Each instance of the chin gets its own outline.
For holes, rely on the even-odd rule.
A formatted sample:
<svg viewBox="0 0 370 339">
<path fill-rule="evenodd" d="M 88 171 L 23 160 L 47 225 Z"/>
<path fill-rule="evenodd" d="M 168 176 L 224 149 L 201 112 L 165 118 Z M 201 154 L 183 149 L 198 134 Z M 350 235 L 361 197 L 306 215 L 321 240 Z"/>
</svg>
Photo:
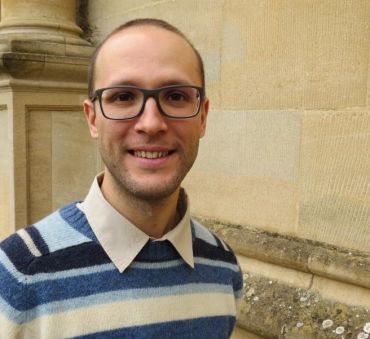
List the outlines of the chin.
<svg viewBox="0 0 370 339">
<path fill-rule="evenodd" d="M 177 191 L 179 187 L 173 188 L 152 188 L 146 187 L 142 189 L 140 189 L 136 188 L 135 190 L 131 192 L 131 194 L 136 197 L 135 198 L 146 201 L 158 201 L 167 199 Z"/>
<path fill-rule="evenodd" d="M 126 180 L 119 181 L 121 188 L 125 191 L 127 195 L 140 200 L 149 201 L 155 201 L 162 200 L 166 199 L 170 197 L 178 191 L 182 180 L 179 179 L 182 179 L 177 177 L 167 178 L 150 178 L 153 180 L 136 180 L 132 178 L 125 178 Z"/>
</svg>

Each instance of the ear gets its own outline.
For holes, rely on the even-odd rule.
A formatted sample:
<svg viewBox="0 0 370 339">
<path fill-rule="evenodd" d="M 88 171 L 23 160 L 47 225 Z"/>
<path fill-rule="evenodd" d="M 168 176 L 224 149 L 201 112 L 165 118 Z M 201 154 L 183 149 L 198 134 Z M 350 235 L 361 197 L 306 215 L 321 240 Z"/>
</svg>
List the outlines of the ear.
<svg viewBox="0 0 370 339">
<path fill-rule="evenodd" d="M 202 107 L 200 114 L 201 115 L 200 118 L 201 127 L 200 132 L 200 138 L 201 138 L 205 135 L 207 119 L 209 108 L 209 102 L 208 98 L 205 98 L 203 102 Z"/>
<path fill-rule="evenodd" d="M 86 99 L 83 104 L 83 108 L 84 112 L 89 128 L 91 137 L 93 138 L 97 138 L 98 136 L 98 130 L 96 124 L 96 116 L 95 112 L 94 105 L 89 99 Z"/>
</svg>

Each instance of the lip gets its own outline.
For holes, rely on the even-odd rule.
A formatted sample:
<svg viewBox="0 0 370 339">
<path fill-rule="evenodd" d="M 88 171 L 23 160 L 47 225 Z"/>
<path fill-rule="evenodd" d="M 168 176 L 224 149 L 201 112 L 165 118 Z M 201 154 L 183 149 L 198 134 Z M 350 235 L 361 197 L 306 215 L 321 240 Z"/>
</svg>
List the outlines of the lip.
<svg viewBox="0 0 370 339">
<path fill-rule="evenodd" d="M 176 150 L 172 148 L 164 146 L 152 145 L 144 145 L 142 146 L 137 146 L 129 149 L 128 153 L 138 166 L 148 169 L 159 169 L 167 165 L 175 156 Z M 162 154 L 160 157 L 152 157 L 154 158 L 148 157 L 138 156 L 134 153 L 139 152 L 148 152 L 153 153 L 157 155 Z M 167 155 L 163 155 L 164 152 Z"/>
<path fill-rule="evenodd" d="M 157 145 L 143 145 L 141 146 L 136 146 L 129 149 L 130 154 L 131 153 L 136 151 L 153 152 L 170 152 L 174 149 L 169 147 Z"/>
</svg>

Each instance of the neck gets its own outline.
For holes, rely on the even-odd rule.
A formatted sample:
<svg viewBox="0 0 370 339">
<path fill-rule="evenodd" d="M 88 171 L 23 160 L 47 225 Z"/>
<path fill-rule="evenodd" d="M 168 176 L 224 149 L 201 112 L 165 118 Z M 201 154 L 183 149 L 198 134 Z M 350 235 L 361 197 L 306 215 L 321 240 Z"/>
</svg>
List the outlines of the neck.
<svg viewBox="0 0 370 339">
<path fill-rule="evenodd" d="M 178 204 L 180 188 L 178 189 L 168 197 L 156 200 L 144 200 L 136 197 L 131 193 L 118 188 L 113 182 L 112 178 L 108 175 L 106 170 L 101 186 L 101 190 L 106 200 L 122 215 L 142 231 L 152 238 L 159 238 L 169 231 L 178 223 L 180 218 L 177 212 L 177 204 Z"/>
</svg>

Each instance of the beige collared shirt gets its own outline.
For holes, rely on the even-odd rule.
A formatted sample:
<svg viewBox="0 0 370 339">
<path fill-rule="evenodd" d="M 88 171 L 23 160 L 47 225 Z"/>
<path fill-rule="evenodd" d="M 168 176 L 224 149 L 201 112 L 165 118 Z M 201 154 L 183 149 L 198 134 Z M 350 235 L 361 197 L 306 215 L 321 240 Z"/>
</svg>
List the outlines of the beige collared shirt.
<svg viewBox="0 0 370 339">
<path fill-rule="evenodd" d="M 146 234 L 129 221 L 114 208 L 109 203 L 104 197 L 101 191 L 100 186 L 104 174 L 100 173 L 94 180 L 85 200 L 76 206 L 84 213 L 96 237 L 109 257 L 120 272 L 123 272 L 132 262 L 149 240 L 153 240 Z M 184 261 L 194 269 L 194 263 L 189 206 L 188 200 L 185 191 L 182 189 L 180 196 L 181 201 L 179 205 L 183 207 L 181 212 L 183 216 L 179 223 L 172 229 L 159 239 L 153 241 L 161 241 L 166 240 L 170 241 Z"/>
</svg>

